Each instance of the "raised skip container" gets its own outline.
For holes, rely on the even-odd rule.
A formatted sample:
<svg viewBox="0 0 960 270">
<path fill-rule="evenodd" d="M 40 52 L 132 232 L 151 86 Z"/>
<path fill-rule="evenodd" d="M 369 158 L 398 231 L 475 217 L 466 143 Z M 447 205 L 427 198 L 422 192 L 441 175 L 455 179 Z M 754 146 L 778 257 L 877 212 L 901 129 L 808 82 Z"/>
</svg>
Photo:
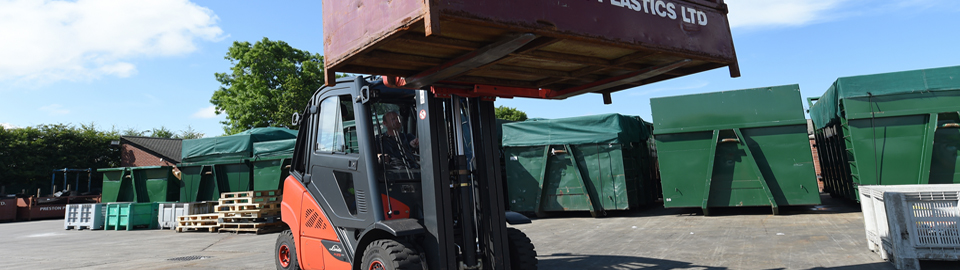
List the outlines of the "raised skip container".
<svg viewBox="0 0 960 270">
<path fill-rule="evenodd" d="M 777 215 L 779 206 L 820 204 L 820 199 L 798 84 L 781 86 L 659 98 L 651 99 L 654 128 L 664 202 L 664 207 L 699 207 L 707 214 L 710 207 L 770 206 Z"/>
<path fill-rule="evenodd" d="M 387 75 L 386 81 L 389 86 L 417 89 L 426 86 L 439 85 L 437 92 L 484 95 L 491 92 L 517 96 L 560 99 L 585 93 L 601 93 L 608 99 L 611 92 L 722 67 L 729 66 L 731 77 L 739 77 L 739 69 L 727 18 L 727 5 L 721 0 L 597 1 L 512 0 L 323 0 L 324 58 L 328 85 L 335 84 L 334 75 L 339 72 Z M 509 88 L 482 88 L 474 85 L 504 86 Z"/>
</svg>

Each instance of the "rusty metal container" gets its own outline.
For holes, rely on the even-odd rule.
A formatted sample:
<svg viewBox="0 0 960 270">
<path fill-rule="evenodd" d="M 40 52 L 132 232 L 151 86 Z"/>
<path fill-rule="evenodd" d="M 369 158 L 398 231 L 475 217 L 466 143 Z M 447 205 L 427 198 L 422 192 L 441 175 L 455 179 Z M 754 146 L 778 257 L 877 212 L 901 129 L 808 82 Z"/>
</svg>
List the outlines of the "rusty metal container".
<svg viewBox="0 0 960 270">
<path fill-rule="evenodd" d="M 722 0 L 640 0 L 633 1 L 533 0 L 520 1 L 501 0 L 323 0 L 323 25 L 325 65 L 328 85 L 333 85 L 335 72 L 388 75 L 387 81 L 395 87 L 420 88 L 428 86 L 445 87 L 482 95 L 488 91 L 501 91 L 496 95 L 559 99 L 586 93 L 602 93 L 607 103 L 611 92 L 713 69 L 728 66 L 732 77 L 739 77 L 739 69 L 727 18 L 727 7 Z M 502 86 L 493 90 L 482 86 Z"/>
<path fill-rule="evenodd" d="M 0 222 L 9 221 L 15 221 L 17 212 L 17 197 L 2 197 L 0 200 Z"/>
<path fill-rule="evenodd" d="M 64 218 L 67 204 L 88 203 L 99 203 L 101 199 L 100 195 L 90 195 L 88 196 L 75 196 L 53 197 L 37 197 L 33 196 L 17 198 L 17 220 L 21 221 L 25 221 L 41 219 L 60 219 Z"/>
</svg>

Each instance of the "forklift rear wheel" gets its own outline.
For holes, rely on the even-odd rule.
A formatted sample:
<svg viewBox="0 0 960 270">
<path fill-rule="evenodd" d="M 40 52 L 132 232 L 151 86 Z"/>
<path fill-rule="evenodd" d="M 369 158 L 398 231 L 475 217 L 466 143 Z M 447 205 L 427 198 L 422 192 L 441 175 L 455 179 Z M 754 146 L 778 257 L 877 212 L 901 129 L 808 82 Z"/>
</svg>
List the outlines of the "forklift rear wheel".
<svg viewBox="0 0 960 270">
<path fill-rule="evenodd" d="M 278 270 L 287 270 L 300 269 L 296 255 L 296 249 L 291 231 L 289 230 L 285 230 L 278 235 L 278 237 L 275 250 L 276 266 Z"/>
<path fill-rule="evenodd" d="M 507 227 L 508 237 L 508 246 L 510 250 L 510 255 L 511 269 L 537 269 L 538 262 L 536 250 L 531 240 L 521 231 L 515 228 L 511 228 Z"/>
<path fill-rule="evenodd" d="M 361 269 L 374 270 L 402 270 L 423 269 L 418 253 L 412 249 L 412 245 L 392 239 L 382 239 L 373 241 L 369 244 L 364 252 Z"/>
</svg>

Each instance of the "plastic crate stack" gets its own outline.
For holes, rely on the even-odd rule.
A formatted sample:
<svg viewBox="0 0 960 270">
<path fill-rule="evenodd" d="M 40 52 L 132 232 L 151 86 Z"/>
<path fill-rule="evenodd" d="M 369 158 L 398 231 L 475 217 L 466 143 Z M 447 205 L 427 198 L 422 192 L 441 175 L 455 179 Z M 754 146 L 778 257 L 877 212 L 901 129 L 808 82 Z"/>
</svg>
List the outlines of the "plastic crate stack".
<svg viewBox="0 0 960 270">
<path fill-rule="evenodd" d="M 249 191 L 222 193 L 219 200 L 219 204 L 216 208 L 218 219 L 219 230 L 233 232 L 250 232 L 258 234 L 263 233 L 274 232 L 282 230 L 284 224 L 280 219 L 280 205 L 282 198 L 280 190 L 271 190 L 269 191 Z"/>
</svg>

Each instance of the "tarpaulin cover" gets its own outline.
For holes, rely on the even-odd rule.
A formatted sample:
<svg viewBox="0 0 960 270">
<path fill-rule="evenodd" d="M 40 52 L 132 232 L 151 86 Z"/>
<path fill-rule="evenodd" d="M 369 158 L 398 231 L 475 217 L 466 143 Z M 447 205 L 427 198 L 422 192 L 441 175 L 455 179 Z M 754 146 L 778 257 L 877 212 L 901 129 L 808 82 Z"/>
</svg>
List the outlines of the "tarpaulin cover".
<svg viewBox="0 0 960 270">
<path fill-rule="evenodd" d="M 253 144 L 253 157 L 266 157 L 273 156 L 292 155 L 296 144 L 296 139 L 288 139 L 284 140 L 280 140 L 261 142 L 257 142 Z"/>
<path fill-rule="evenodd" d="M 503 146 L 532 146 L 545 145 L 609 143 L 625 143 L 645 141 L 649 136 L 649 132 L 644 126 L 642 121 L 639 117 L 616 114 L 601 114 L 596 115 L 557 119 L 543 120 L 530 120 L 522 122 L 508 123 L 503 125 Z"/>
<path fill-rule="evenodd" d="M 832 121 L 841 117 L 839 108 L 841 100 L 850 98 L 867 97 L 871 94 L 875 96 L 884 96 L 911 93 L 937 91 L 960 90 L 960 66 L 908 71 L 838 78 L 831 86 L 810 109 L 809 114 L 817 129 L 824 128 Z"/>
<path fill-rule="evenodd" d="M 284 128 L 269 127 L 265 128 L 255 128 L 233 135 L 219 137 L 183 140 L 182 145 L 182 163 L 212 160 L 231 157 L 252 157 L 254 153 L 254 143 L 261 142 L 281 140 L 295 139 L 298 131 Z"/>
</svg>

